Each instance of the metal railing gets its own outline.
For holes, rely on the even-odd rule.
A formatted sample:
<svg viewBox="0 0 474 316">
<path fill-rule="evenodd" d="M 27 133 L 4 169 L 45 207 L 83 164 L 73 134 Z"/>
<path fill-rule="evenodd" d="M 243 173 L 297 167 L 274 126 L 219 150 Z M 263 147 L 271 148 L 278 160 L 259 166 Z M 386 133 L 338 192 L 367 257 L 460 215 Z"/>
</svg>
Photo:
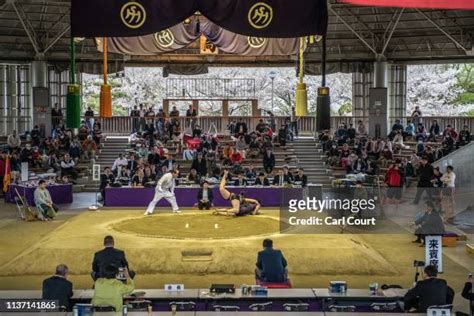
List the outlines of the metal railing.
<svg viewBox="0 0 474 316">
<path fill-rule="evenodd" d="M 193 78 L 189 79 L 177 78 L 168 78 L 166 82 L 165 99 L 186 99 L 190 100 L 195 99 L 205 99 L 210 100 L 214 99 L 219 100 L 224 99 L 228 100 L 237 99 L 255 99 L 255 79 L 232 79 L 210 78 Z"/>
<path fill-rule="evenodd" d="M 200 116 L 194 119 L 204 132 L 210 131 L 211 127 L 216 129 L 220 133 L 224 133 L 227 129 L 229 124 L 233 121 L 241 120 L 247 124 L 249 131 L 253 131 L 261 118 L 266 122 L 270 123 L 272 118 L 268 116 L 255 117 L 245 116 L 242 117 L 238 116 L 227 117 L 217 116 Z M 140 121 L 140 118 L 127 116 L 117 116 L 110 118 L 94 118 L 100 120 L 103 133 L 109 133 L 126 134 L 131 133 L 134 125 L 134 121 Z M 458 131 L 467 125 L 470 131 L 474 131 L 474 117 L 423 117 L 421 121 L 429 131 L 429 127 L 434 120 L 437 120 L 442 130 L 449 124 Z M 353 124 L 355 127 L 360 119 L 367 125 L 369 117 L 335 116 L 331 116 L 331 127 L 336 128 L 342 124 Z M 298 125 L 300 133 L 310 135 L 314 133 L 316 127 L 315 125 L 315 116 L 300 117 Z M 273 117 L 275 125 L 277 129 L 283 124 L 288 117 L 284 116 Z M 189 125 L 186 117 L 179 117 L 180 127 L 185 127 Z M 402 122 L 405 126 L 410 117 L 403 117 Z M 391 125 L 397 118 L 390 118 Z"/>
<path fill-rule="evenodd" d="M 237 121 L 240 119 L 246 123 L 250 131 L 254 130 L 260 118 L 267 122 L 272 122 L 269 116 L 254 117 L 246 116 L 241 117 L 237 116 L 226 117 L 216 116 L 201 116 L 196 118 L 196 121 L 204 132 L 209 131 L 211 127 L 216 129 L 220 133 L 225 133 L 231 121 Z M 131 133 L 134 125 L 134 120 L 138 121 L 141 119 L 128 116 L 115 116 L 110 118 L 102 118 L 96 117 L 95 119 L 100 121 L 103 133 L 126 134 Z M 470 131 L 474 131 L 474 117 L 457 116 L 455 117 L 445 117 L 431 116 L 420 119 L 428 130 L 433 121 L 437 120 L 442 130 L 449 124 L 458 131 L 467 126 Z M 335 129 L 342 124 L 353 124 L 355 127 L 360 119 L 367 125 L 370 118 L 366 117 L 338 116 L 331 116 L 331 126 Z M 304 135 L 313 135 L 315 130 L 315 116 L 305 116 L 299 118 L 298 124 L 300 133 Z M 274 117 L 275 125 L 277 129 L 284 123 L 287 117 L 283 116 Z M 390 118 L 389 120 L 391 125 L 396 119 L 400 119 L 405 126 L 410 117 L 404 117 L 402 118 Z M 188 126 L 186 117 L 179 117 L 180 126 L 184 127 Z M 3 127 L 0 131 L 0 136 L 6 136 L 10 131 L 4 131 Z M 18 127 L 18 132 L 22 133 L 27 130 Z M 18 118 L 20 124 L 25 117 Z M 10 122 L 9 127 L 13 126 Z"/>
</svg>

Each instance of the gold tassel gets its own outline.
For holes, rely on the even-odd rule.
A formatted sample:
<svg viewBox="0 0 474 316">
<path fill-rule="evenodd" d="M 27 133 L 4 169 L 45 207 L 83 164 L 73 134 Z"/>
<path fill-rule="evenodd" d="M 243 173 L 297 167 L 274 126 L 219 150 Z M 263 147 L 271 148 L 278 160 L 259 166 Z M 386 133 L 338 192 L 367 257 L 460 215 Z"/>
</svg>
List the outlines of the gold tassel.
<svg viewBox="0 0 474 316">
<path fill-rule="evenodd" d="M 112 117 L 112 105 L 111 86 L 109 85 L 107 80 L 108 66 L 107 51 L 108 53 L 108 39 L 104 37 L 103 42 L 103 52 L 104 56 L 103 73 L 103 77 L 104 83 L 101 87 L 100 98 L 100 116 L 103 117 L 108 118 Z"/>
<path fill-rule="evenodd" d="M 308 114 L 307 95 L 307 91 L 306 84 L 303 82 L 304 78 L 304 53 L 306 42 L 306 37 L 300 38 L 299 62 L 299 81 L 296 88 L 296 116 L 305 116 Z"/>
</svg>

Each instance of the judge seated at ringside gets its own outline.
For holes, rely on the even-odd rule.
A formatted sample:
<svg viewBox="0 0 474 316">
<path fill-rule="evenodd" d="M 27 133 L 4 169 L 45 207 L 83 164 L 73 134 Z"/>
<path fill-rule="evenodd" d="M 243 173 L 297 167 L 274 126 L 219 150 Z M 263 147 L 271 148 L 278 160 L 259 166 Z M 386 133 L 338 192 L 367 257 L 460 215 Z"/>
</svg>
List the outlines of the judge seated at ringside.
<svg viewBox="0 0 474 316">
<path fill-rule="evenodd" d="M 125 268 L 129 269 L 128 262 L 126 258 L 125 252 L 114 247 L 114 239 L 111 235 L 104 237 L 104 249 L 101 250 L 95 253 L 92 265 L 92 278 L 95 280 L 99 278 L 103 277 L 106 267 L 112 265 L 118 268 Z M 129 273 L 132 278 L 135 276 L 135 272 L 131 271 Z"/>
<path fill-rule="evenodd" d="M 452 288 L 448 286 L 446 281 L 437 277 L 438 273 L 437 266 L 429 265 L 424 268 L 424 279 L 416 283 L 415 287 L 409 290 L 405 295 L 404 299 L 406 311 L 415 312 L 426 312 L 429 307 L 443 305 L 452 304 L 454 297 L 454 292 Z"/>
<path fill-rule="evenodd" d="M 213 205 L 213 193 L 212 189 L 209 188 L 209 182 L 206 180 L 204 180 L 200 189 L 199 189 L 197 198 L 198 200 L 198 206 L 199 210 L 203 210 L 204 209 L 209 210 Z"/>
<path fill-rule="evenodd" d="M 258 254 L 256 266 L 256 278 L 261 281 L 266 282 L 286 282 L 288 274 L 287 269 L 287 262 L 281 251 L 273 248 L 273 241 L 270 239 L 265 239 L 263 242 L 263 246 L 264 250 L 260 251 Z"/>
<path fill-rule="evenodd" d="M 36 205 L 38 209 L 38 216 L 40 220 L 48 220 L 53 219 L 56 215 L 58 208 L 52 201 L 51 196 L 47 188 L 47 184 L 44 180 L 40 180 L 36 189 L 34 193 L 34 200 Z"/>
</svg>

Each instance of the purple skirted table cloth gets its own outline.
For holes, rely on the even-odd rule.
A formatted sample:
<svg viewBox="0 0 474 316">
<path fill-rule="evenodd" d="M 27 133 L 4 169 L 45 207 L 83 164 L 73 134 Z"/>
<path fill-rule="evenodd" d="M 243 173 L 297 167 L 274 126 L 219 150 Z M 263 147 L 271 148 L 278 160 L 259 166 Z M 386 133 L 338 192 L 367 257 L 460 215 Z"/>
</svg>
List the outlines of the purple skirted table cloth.
<svg viewBox="0 0 474 316">
<path fill-rule="evenodd" d="M 287 203 L 288 199 L 301 199 L 304 191 L 300 188 L 285 188 L 263 187 L 227 187 L 228 191 L 237 194 L 244 192 L 245 196 L 260 201 L 262 207 L 279 207 Z M 105 206 L 110 207 L 146 207 L 154 197 L 155 188 L 134 188 L 126 187 L 118 188 L 110 187 L 105 189 Z M 193 207 L 197 202 L 197 198 L 199 187 L 175 187 L 175 194 L 178 206 L 183 207 Z M 231 205 L 229 201 L 223 199 L 219 192 L 218 186 L 212 188 L 214 197 L 213 204 L 217 207 L 228 207 Z M 161 199 L 156 207 L 163 207 L 170 205 L 165 199 Z"/>
<path fill-rule="evenodd" d="M 54 204 L 68 204 L 73 202 L 73 189 L 71 184 L 63 184 L 59 185 L 52 185 L 46 186 L 51 196 L 51 198 Z M 34 187 L 28 187 L 20 185 L 10 185 L 9 189 L 6 194 L 5 197 L 6 202 L 15 203 L 15 196 L 16 198 L 15 187 L 19 194 L 25 196 L 26 199 L 29 206 L 35 206 L 34 197 L 34 191 L 36 190 L 36 186 Z"/>
</svg>

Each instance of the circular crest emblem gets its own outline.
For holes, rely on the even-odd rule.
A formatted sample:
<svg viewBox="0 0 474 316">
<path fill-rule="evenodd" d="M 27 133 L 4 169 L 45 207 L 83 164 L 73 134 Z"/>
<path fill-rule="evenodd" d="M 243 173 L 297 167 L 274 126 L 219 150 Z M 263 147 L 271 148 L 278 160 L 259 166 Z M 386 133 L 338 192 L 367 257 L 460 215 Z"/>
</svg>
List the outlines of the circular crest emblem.
<svg viewBox="0 0 474 316">
<path fill-rule="evenodd" d="M 257 29 L 262 29 L 266 27 L 271 23 L 273 16 L 273 10 L 271 6 L 263 2 L 258 2 L 253 5 L 250 9 L 248 13 L 248 20 L 251 26 Z"/>
<path fill-rule="evenodd" d="M 259 48 L 263 46 L 266 42 L 266 39 L 261 37 L 255 37 L 249 36 L 247 39 L 249 46 L 253 48 Z"/>
<path fill-rule="evenodd" d="M 128 2 L 122 6 L 120 14 L 123 23 L 128 27 L 134 29 L 141 27 L 144 23 L 146 19 L 146 12 L 144 8 L 140 3 L 132 1 L 133 2 Z"/>
<path fill-rule="evenodd" d="M 168 29 L 167 29 L 160 32 L 155 33 L 154 36 L 155 40 L 159 46 L 165 48 L 169 47 L 174 44 L 175 39 L 173 33 Z"/>
</svg>

